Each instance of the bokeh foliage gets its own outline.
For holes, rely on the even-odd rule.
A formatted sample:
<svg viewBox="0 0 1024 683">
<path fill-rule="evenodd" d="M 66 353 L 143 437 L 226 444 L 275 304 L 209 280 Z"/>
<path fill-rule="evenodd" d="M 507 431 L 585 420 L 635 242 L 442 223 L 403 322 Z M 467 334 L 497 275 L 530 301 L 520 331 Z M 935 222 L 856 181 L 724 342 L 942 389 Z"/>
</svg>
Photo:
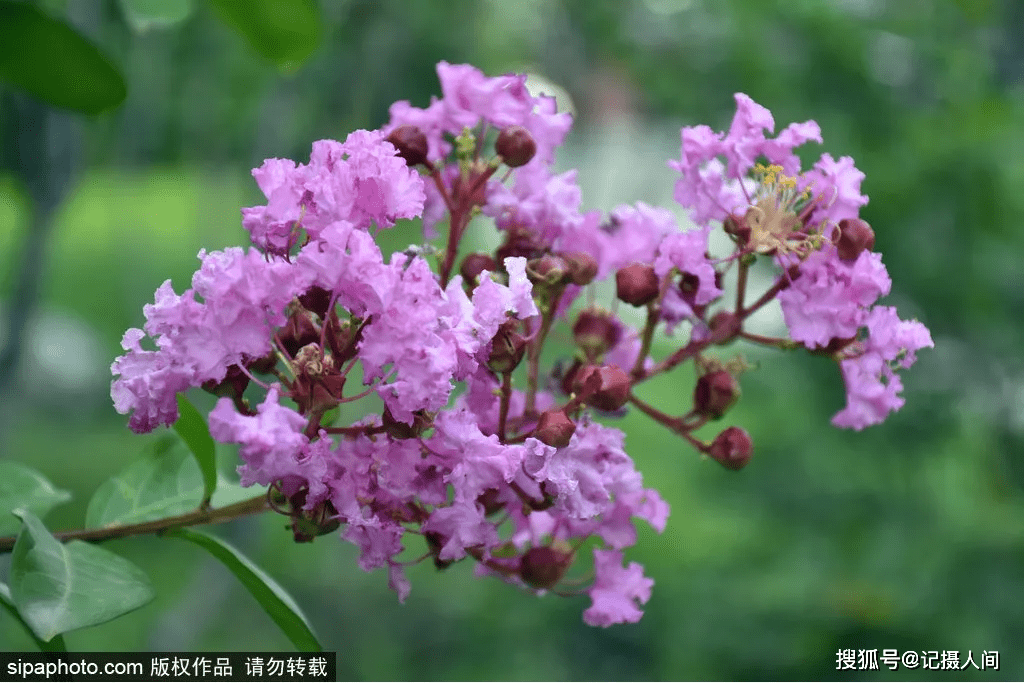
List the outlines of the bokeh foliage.
<svg viewBox="0 0 1024 683">
<path fill-rule="evenodd" d="M 318 47 L 306 61 L 283 71 L 205 2 L 177 26 L 135 34 L 114 1 L 75 21 L 124 71 L 129 93 L 122 107 L 83 124 L 85 173 L 61 209 L 43 282 L 46 307 L 88 322 L 109 364 L 124 328 L 142 323 L 141 307 L 166 276 L 187 287 L 196 252 L 242 242 L 238 208 L 262 201 L 247 171 L 267 156 L 307 159 L 311 141 L 381 124 L 396 98 L 424 106 L 438 89 L 432 66 L 440 59 L 471 62 L 491 73 L 529 69 L 564 87 L 576 104 L 577 122 L 566 157 L 598 139 L 610 115 L 596 85 L 609 71 L 627 86 L 645 135 L 702 122 L 727 127 L 736 90 L 771 108 L 779 124 L 816 118 L 826 139 L 821 151 L 852 156 L 867 175 L 865 210 L 895 284 L 888 302 L 929 325 L 936 343 L 905 376 L 907 406 L 883 425 L 855 434 L 827 425 L 844 398 L 837 372 L 823 359 L 752 353 L 762 368 L 743 377 L 744 398 L 724 422 L 748 428 L 757 448 L 752 464 L 738 475 L 701 460 L 686 444 L 635 415 L 626 417 L 627 443 L 649 485 L 661 489 L 673 510 L 664 535 L 643 530 L 634 556 L 657 582 L 641 624 L 596 631 L 581 624 L 584 600 L 531 599 L 458 565 L 439 575 L 429 563 L 410 570 L 413 595 L 400 607 L 381 576 L 358 570 L 353 549 L 328 537 L 295 547 L 280 518 L 250 519 L 219 530 L 290 590 L 337 659 L 341 678 L 508 679 L 1010 679 L 1024 676 L 1018 645 L 1024 605 L 1024 342 L 1020 215 L 1024 215 L 1024 50 L 1018 36 L 1024 12 L 1014 1 L 884 3 L 879 0 L 727 2 L 689 0 L 419 3 L 323 0 Z M 159 594 L 152 604 L 117 621 L 67 635 L 69 649 L 287 649 L 291 645 L 225 571 L 180 542 L 133 538 L 109 546 L 148 571 Z M 80 526 L 89 494 L 158 439 L 132 436 L 112 411 L 103 383 L 64 402 L 60 386 L 36 387 L 5 443 L 10 457 L 39 469 L 76 498 L 46 518 L 52 529 Z M 1000 651 L 1000 672 L 836 672 L 837 648 Z M 0 298 L 8 297 L 27 207 L 13 181 L 0 192 Z M 666 405 L 689 393 L 693 378 L 682 369 L 644 389 L 646 397 Z M 33 642 L 0 613 L 0 647 L 30 650 Z M 672 175 L 654 165 L 622 168 L 619 175 L 646 174 L 669 195 Z M 421 239 L 412 225 L 382 236 L 391 250 Z M 582 167 L 585 203 L 607 208 L 586 182 L 598 168 Z M 676 136 L 661 159 L 679 155 Z"/>
</svg>

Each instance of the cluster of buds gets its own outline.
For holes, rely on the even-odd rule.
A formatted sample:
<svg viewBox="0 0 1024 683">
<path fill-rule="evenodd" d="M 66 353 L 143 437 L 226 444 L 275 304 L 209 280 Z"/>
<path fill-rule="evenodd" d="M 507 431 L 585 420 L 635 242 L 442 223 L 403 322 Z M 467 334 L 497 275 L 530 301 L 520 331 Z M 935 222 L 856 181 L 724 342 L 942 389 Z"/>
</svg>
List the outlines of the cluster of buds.
<svg viewBox="0 0 1024 683">
<path fill-rule="evenodd" d="M 742 94 L 728 134 L 702 126 L 683 129 L 676 196 L 697 227 L 680 231 L 671 212 L 644 204 L 617 207 L 604 222 L 599 211 L 582 212 L 574 172 L 553 174 L 554 155 L 572 124 L 550 98 L 530 96 L 523 76 L 487 77 L 471 66 L 440 63 L 442 97 L 423 110 L 397 101 L 384 128 L 314 144 L 308 165 L 272 158 L 253 172 L 268 204 L 242 210 L 255 249 L 200 253 L 202 266 L 181 296 L 165 282 L 146 312 L 145 330 L 128 330 L 114 367 L 114 404 L 140 433 L 176 420 L 176 393 L 199 386 L 221 397 L 208 419 L 215 440 L 240 444 L 242 484 L 267 486 L 274 509 L 288 517 L 296 542 L 336 531 L 360 548 L 362 569 L 387 568 L 389 583 L 403 601 L 410 589 L 403 567 L 428 557 L 439 570 L 470 557 L 481 571 L 532 592 L 587 593 L 592 601 L 583 618 L 592 626 L 637 621 L 654 585 L 635 561 L 624 566 L 623 551 L 636 541 L 635 518 L 663 531 L 669 508 L 654 489 L 645 488 L 620 431 L 601 422 L 639 410 L 727 469 L 739 470 L 751 461 L 753 439 L 742 427 L 727 426 L 707 441 L 696 432 L 727 417 L 740 397 L 742 358 L 717 359 L 708 351 L 740 340 L 782 348 L 800 348 L 835 359 L 847 384 L 848 404 L 832 422 L 857 429 L 880 422 L 903 402 L 897 370 L 913 364 L 915 351 L 932 344 L 926 328 L 874 303 L 891 287 L 869 226 L 859 216 L 861 175 L 850 159 L 826 156 L 802 174 L 793 147 L 821 137 L 813 121 L 792 125 L 773 139 L 771 114 Z M 370 233 L 404 219 L 421 217 L 427 241 L 446 219 L 448 236 L 441 249 L 418 247 L 384 257 Z M 641 384 L 690 360 L 698 369 L 691 400 L 664 410 L 643 401 Z M 492 219 L 504 238 L 493 251 L 459 255 L 465 233 L 480 214 Z M 750 314 L 779 299 L 790 335 L 780 340 L 745 330 Z M 774 284 L 751 303 L 746 303 L 747 271 L 760 259 L 778 270 Z M 554 326 L 569 324 L 574 348 L 545 370 L 541 358 Z M 688 329 L 685 343 L 663 358 L 653 358 L 652 340 L 682 325 Z M 734 240 L 734 252 L 715 258 L 708 252 L 708 234 L 719 226 Z M 635 329 L 614 313 L 618 301 L 647 310 L 643 325 Z M 614 277 L 616 298 L 607 308 L 594 303 L 593 283 Z M 723 282 L 735 273 L 738 293 L 735 302 L 723 301 Z M 406 538 L 422 537 L 420 560 L 405 553 Z M 384 403 L 381 411 L 362 400 L 372 393 Z M 574 305 L 588 287 L 590 305 Z M 148 334 L 156 350 L 140 345 Z M 426 258 L 437 253 L 436 272 Z"/>
</svg>

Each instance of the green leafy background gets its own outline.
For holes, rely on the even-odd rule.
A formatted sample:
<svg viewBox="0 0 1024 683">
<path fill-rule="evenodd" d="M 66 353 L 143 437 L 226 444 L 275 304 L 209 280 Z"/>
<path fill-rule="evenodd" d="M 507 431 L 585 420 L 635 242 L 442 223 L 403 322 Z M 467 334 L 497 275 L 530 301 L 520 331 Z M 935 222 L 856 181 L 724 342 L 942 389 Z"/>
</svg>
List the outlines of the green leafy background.
<svg viewBox="0 0 1024 683">
<path fill-rule="evenodd" d="M 827 362 L 794 354 L 749 352 L 761 368 L 743 377 L 743 399 L 722 423 L 745 426 L 755 439 L 755 460 L 738 474 L 701 460 L 685 443 L 634 414 L 621 421 L 646 484 L 660 488 L 673 510 L 664 535 L 643 528 L 633 553 L 657 584 L 640 624 L 601 630 L 582 625 L 585 599 L 531 598 L 495 581 L 476 579 L 467 563 L 438 573 L 429 562 L 409 569 L 414 592 L 399 606 L 382 573 L 361 573 L 355 549 L 331 536 L 295 546 L 282 518 L 266 515 L 211 530 L 240 549 L 292 594 L 326 649 L 338 652 L 339 677 L 363 679 L 879 679 L 998 680 L 1024 677 L 1019 641 L 1024 611 L 1024 335 L 1021 255 L 1024 251 L 1024 51 L 1016 33 L 1024 14 L 1014 1 L 701 2 L 696 0 L 417 3 L 325 0 L 308 8 L 314 18 L 283 48 L 245 24 L 267 14 L 240 15 L 229 2 L 187 2 L 182 16 L 142 27 L 125 20 L 125 5 L 148 17 L 144 2 L 68 3 L 67 18 L 123 72 L 128 95 L 118 108 L 81 120 L 82 170 L 59 212 L 43 275 L 43 314 L 35 326 L 0 454 L 36 468 L 73 498 L 44 517 L 51 530 L 81 526 L 90 497 L 103 482 L 151 453 L 162 435 L 133 436 L 109 403 L 107 369 L 125 328 L 142 324 L 142 307 L 165 278 L 187 288 L 198 251 L 243 243 L 238 208 L 263 201 L 248 171 L 268 156 L 307 160 L 311 141 L 381 125 L 397 98 L 423 107 L 438 90 L 435 62 L 472 62 L 491 74 L 523 69 L 548 79 L 576 109 L 576 125 L 558 165 L 578 168 L 586 206 L 607 209 L 622 201 L 670 202 L 674 176 L 663 163 L 678 154 L 680 125 L 729 126 L 733 92 L 744 91 L 773 111 L 778 125 L 815 118 L 826 141 L 806 154 L 852 155 L 865 174 L 866 216 L 895 284 L 886 302 L 929 325 L 936 343 L 905 376 L 907 406 L 883 425 L 858 433 L 833 429 L 827 421 L 843 405 L 842 381 Z M 64 638 L 70 650 L 282 650 L 294 646 L 226 569 L 198 548 L 172 539 L 137 538 L 103 545 L 147 571 L 157 592 L 154 601 L 118 620 L 71 632 Z M 837 649 L 1000 652 L 999 672 L 836 672 Z M 17 179 L 0 177 L 0 299 L 9 303 L 30 206 Z M 685 411 L 693 377 L 682 370 L 645 388 L 645 398 Z M 33 649 L 35 644 L 16 621 L 0 611 L 0 648 Z M 407 223 L 381 235 L 387 250 L 421 241 L 417 226 Z M 234 452 L 218 448 L 221 471 L 231 470 Z M 213 398 L 189 396 L 205 412 Z M 61 3 L 42 3 L 61 17 Z"/>
</svg>

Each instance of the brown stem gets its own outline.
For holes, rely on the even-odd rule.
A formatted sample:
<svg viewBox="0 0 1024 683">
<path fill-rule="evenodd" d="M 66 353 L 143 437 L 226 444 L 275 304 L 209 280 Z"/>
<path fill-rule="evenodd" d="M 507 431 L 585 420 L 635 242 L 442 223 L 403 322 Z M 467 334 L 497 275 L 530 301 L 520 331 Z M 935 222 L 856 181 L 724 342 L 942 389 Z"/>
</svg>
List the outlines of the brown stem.
<svg viewBox="0 0 1024 683">
<path fill-rule="evenodd" d="M 539 364 L 542 347 L 551 328 L 558 305 L 564 290 L 562 289 L 553 297 L 549 306 L 543 313 L 541 327 L 530 343 L 528 351 L 528 366 L 527 389 L 525 403 L 524 416 L 528 417 L 534 415 L 536 408 L 536 397 L 539 380 Z"/>
<path fill-rule="evenodd" d="M 703 425 L 706 419 L 700 419 L 692 423 L 686 421 L 685 416 L 673 418 L 641 400 L 630 392 L 629 401 L 643 412 L 688 441 L 700 452 L 707 452 L 708 446 L 691 435 L 691 431 Z"/>
<path fill-rule="evenodd" d="M 739 261 L 737 288 L 737 293 L 735 311 L 739 314 L 743 309 L 744 297 L 748 279 L 749 263 L 741 257 Z"/>
<path fill-rule="evenodd" d="M 217 509 L 198 510 L 180 515 L 140 523 L 104 528 L 57 532 L 52 535 L 60 541 L 81 540 L 91 542 L 96 542 L 138 535 L 158 533 L 176 528 L 225 522 L 245 516 L 261 513 L 269 509 L 268 495 L 264 494 Z M 17 537 L 2 537 L 0 541 L 0 553 L 12 552 Z"/>
<path fill-rule="evenodd" d="M 655 303 L 648 305 L 648 314 L 646 323 L 642 334 L 641 343 L 641 348 L 631 372 L 631 376 L 635 379 L 643 376 L 644 366 L 652 344 L 654 331 L 660 318 L 660 306 Z"/>
<path fill-rule="evenodd" d="M 785 350 L 790 350 L 798 348 L 801 346 L 798 342 L 785 338 L 768 337 L 744 331 L 740 331 L 738 335 L 742 338 L 752 342 Z"/>
<path fill-rule="evenodd" d="M 511 372 L 506 372 L 502 374 L 502 380 L 499 417 L 498 432 L 499 441 L 505 444 L 507 422 L 511 393 L 511 381 L 512 377 Z"/>
<path fill-rule="evenodd" d="M 755 303 L 748 307 L 743 309 L 737 308 L 737 314 L 741 319 L 745 319 L 751 314 L 769 302 L 783 289 L 789 285 L 790 279 L 787 273 L 783 273 L 780 277 Z"/>
</svg>

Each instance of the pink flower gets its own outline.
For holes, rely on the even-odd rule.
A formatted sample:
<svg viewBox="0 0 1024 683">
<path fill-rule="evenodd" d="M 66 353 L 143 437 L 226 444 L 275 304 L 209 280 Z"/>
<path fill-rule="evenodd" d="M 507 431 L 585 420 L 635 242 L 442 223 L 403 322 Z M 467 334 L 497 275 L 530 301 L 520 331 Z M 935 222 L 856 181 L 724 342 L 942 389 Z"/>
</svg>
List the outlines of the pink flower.
<svg viewBox="0 0 1024 683">
<path fill-rule="evenodd" d="M 904 386 L 895 371 L 896 367 L 909 368 L 916 359 L 916 350 L 934 346 L 929 331 L 921 322 L 900 320 L 894 307 L 874 307 L 867 316 L 865 324 L 869 334 L 862 345 L 862 353 L 840 362 L 847 393 L 847 406 L 833 417 L 832 424 L 857 430 L 884 421 L 888 414 L 903 407 L 904 399 L 898 395 Z"/>
<path fill-rule="evenodd" d="M 571 115 L 557 112 L 553 98 L 531 96 L 525 85 L 525 74 L 488 77 L 471 65 L 453 65 L 443 61 L 436 67 L 444 97 L 434 100 L 426 110 L 413 107 L 406 101 L 397 102 L 390 108 L 391 120 L 382 130 L 387 133 L 402 125 L 414 125 L 424 132 L 428 141 L 428 160 L 435 161 L 442 159 L 451 151 L 451 146 L 442 138 L 445 133 L 454 136 L 461 134 L 464 127 L 474 128 L 482 121 L 499 129 L 514 125 L 522 126 L 529 131 L 537 144 L 537 154 L 528 165 L 546 165 L 552 162 L 555 149 L 561 144 L 572 123 Z"/>
<path fill-rule="evenodd" d="M 633 561 L 627 568 L 622 567 L 623 557 L 621 551 L 594 549 L 595 577 L 594 585 L 588 591 L 593 603 L 584 613 L 584 620 L 588 625 L 606 627 L 619 623 L 635 623 L 642 617 L 643 613 L 638 606 L 644 604 L 649 600 L 654 581 L 643 576 L 643 566 Z"/>
<path fill-rule="evenodd" d="M 834 246 L 827 247 L 812 253 L 800 265 L 800 274 L 788 288 L 779 293 L 778 297 L 791 338 L 804 344 L 810 348 L 827 346 L 832 338 L 843 339 L 853 337 L 864 322 L 868 308 L 880 297 L 889 293 L 891 281 L 878 253 L 864 250 L 853 264 L 841 261 Z"/>
<path fill-rule="evenodd" d="M 214 439 L 224 443 L 240 443 L 239 455 L 246 462 L 238 468 L 243 487 L 257 484 L 266 485 L 290 475 L 296 475 L 308 481 L 313 496 L 322 495 L 324 466 L 320 458 L 309 459 L 304 453 L 310 441 L 302 434 L 307 420 L 295 411 L 279 404 L 279 387 L 275 384 L 268 391 L 255 416 L 240 415 L 235 409 L 230 399 L 221 398 L 209 416 L 210 432 Z"/>
<path fill-rule="evenodd" d="M 373 223 L 382 228 L 390 228 L 398 218 L 414 218 L 422 213 L 425 200 L 423 180 L 415 170 L 409 168 L 391 143 L 386 141 L 382 132 L 359 130 L 350 134 L 344 144 L 330 139 L 314 142 L 309 165 L 297 165 L 288 160 L 270 159 L 252 173 L 269 201 L 266 206 L 242 208 L 243 225 L 250 233 L 253 243 L 272 253 L 286 254 L 297 239 L 296 230 L 300 225 L 314 239 L 327 226 L 340 221 L 365 229 Z"/>
</svg>

